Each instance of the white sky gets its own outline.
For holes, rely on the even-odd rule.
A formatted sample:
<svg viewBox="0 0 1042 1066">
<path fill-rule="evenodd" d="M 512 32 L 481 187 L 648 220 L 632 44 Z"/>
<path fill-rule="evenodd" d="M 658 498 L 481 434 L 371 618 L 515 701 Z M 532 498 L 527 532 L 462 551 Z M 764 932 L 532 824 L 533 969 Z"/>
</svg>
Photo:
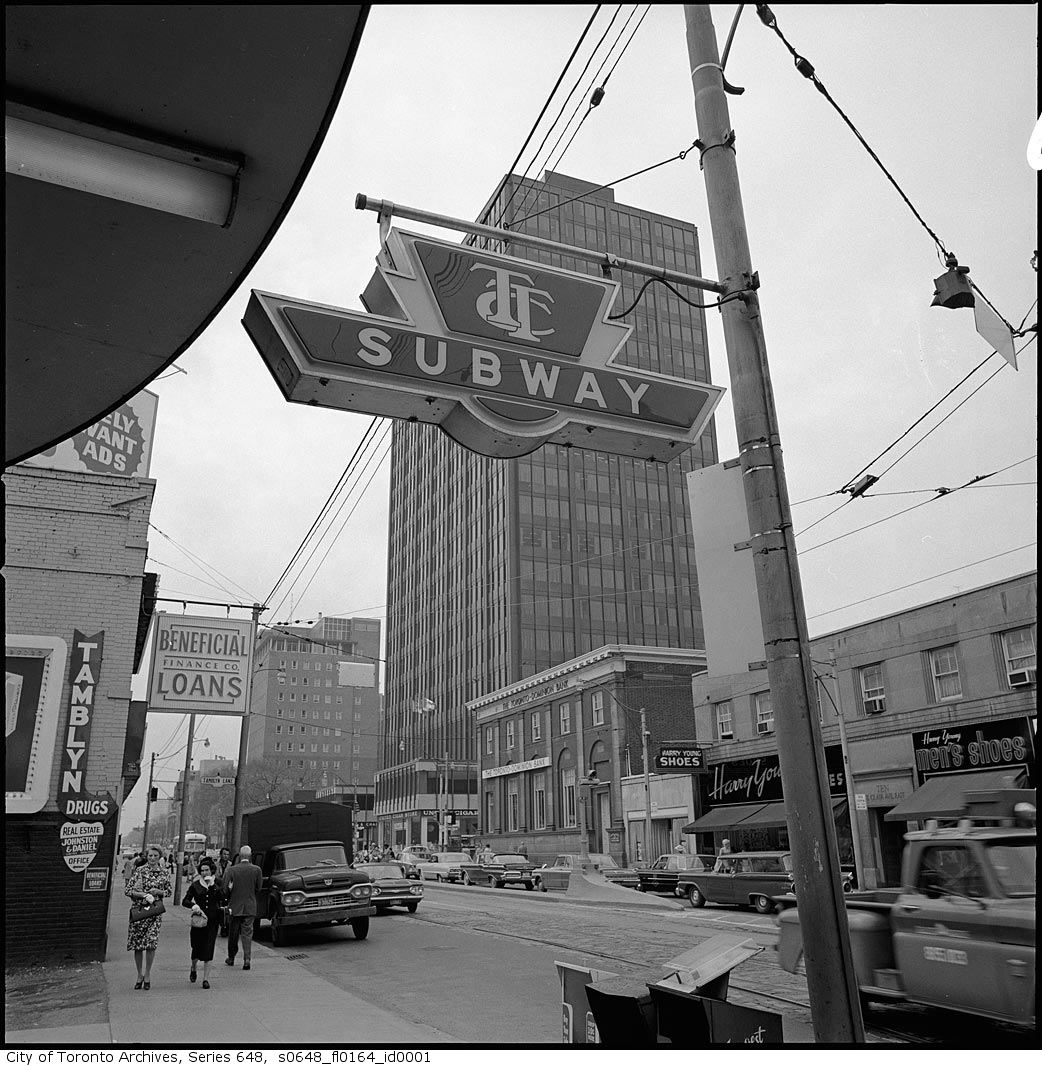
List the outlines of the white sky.
<svg viewBox="0 0 1042 1066">
<path fill-rule="evenodd" d="M 512 162 L 593 10 L 592 6 L 375 6 L 336 116 L 300 196 L 248 280 L 178 364 L 187 374 L 170 373 L 150 386 L 160 397 L 151 475 L 158 481 L 151 521 L 179 546 L 152 531 L 148 567 L 161 573 L 160 595 L 262 602 L 317 515 L 371 420 L 366 416 L 288 405 L 240 324 L 250 287 L 357 309 L 378 248 L 376 215 L 353 209 L 356 192 L 456 217 L 473 219 Z M 828 102 L 795 69 L 788 51 L 747 5 L 728 59 L 726 77 L 747 92 L 728 98 L 754 266 L 760 274 L 764 328 L 797 533 L 842 503 L 845 496 L 802 502 L 838 490 L 989 353 L 973 329 L 973 311 L 931 308 L 933 278 L 943 272 L 932 241 Z M 895 177 L 926 221 L 1005 317 L 1018 326 L 1035 297 L 1036 176 L 1025 150 L 1036 121 L 1036 7 L 1028 5 L 776 5 L 777 23 Z M 873 491 L 893 494 L 961 483 L 1028 459 L 990 480 L 823 547 L 817 545 L 932 498 L 924 493 L 857 500 L 797 540 L 811 636 L 1030 570 L 1035 566 L 1037 344 L 1022 354 L 1018 373 L 1008 366 L 890 471 Z M 686 150 L 697 137 L 681 6 L 654 6 L 612 75 L 604 97 L 555 169 L 600 185 Z M 286 602 L 276 596 L 266 622 L 340 614 L 385 617 L 388 466 L 386 458 L 310 585 L 327 538 Z M 618 186 L 616 200 L 697 223 L 706 275 L 716 275 L 703 180 L 696 153 Z M 161 794 L 169 794 L 184 757 L 181 716 L 150 715 L 145 755 L 181 753 L 156 762 Z M 200 727 L 196 758 L 237 755 L 238 722 L 209 718 Z M 913 434 L 870 469 L 879 474 L 1002 363 L 997 355 Z M 522 172 L 615 8 L 606 4 L 519 168 Z M 713 381 L 729 385 L 717 312 L 708 312 Z M 726 397 L 716 416 L 721 459 L 737 455 L 732 410 Z M 712 6 L 721 50 L 736 6 Z M 143 820 L 144 786 L 128 801 L 124 831 Z M 581 85 L 586 100 L 601 51 Z M 181 548 L 219 572 L 207 575 Z M 629 4 L 605 42 L 614 41 Z"/>
</svg>

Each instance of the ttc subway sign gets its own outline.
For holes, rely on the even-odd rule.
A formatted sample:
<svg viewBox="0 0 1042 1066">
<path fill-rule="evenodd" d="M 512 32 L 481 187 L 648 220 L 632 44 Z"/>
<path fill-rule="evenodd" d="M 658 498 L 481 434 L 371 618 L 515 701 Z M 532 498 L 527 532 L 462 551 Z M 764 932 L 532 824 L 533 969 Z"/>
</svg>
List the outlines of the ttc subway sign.
<svg viewBox="0 0 1042 1066">
<path fill-rule="evenodd" d="M 705 769 L 704 751 L 698 745 L 691 743 L 679 742 L 668 746 L 663 745 L 654 759 L 654 767 L 656 771 L 682 771 L 693 772 Z"/>
<path fill-rule="evenodd" d="M 638 369 L 619 362 L 632 327 L 608 320 L 618 292 L 618 283 L 391 229 L 377 261 L 378 269 L 362 297 L 369 315 L 253 290 L 242 322 L 286 398 L 294 402 L 437 424 L 456 441 L 483 455 L 504 458 L 526 454 L 549 442 L 656 460 L 668 460 L 697 442 L 723 392 L 720 387 Z"/>
</svg>

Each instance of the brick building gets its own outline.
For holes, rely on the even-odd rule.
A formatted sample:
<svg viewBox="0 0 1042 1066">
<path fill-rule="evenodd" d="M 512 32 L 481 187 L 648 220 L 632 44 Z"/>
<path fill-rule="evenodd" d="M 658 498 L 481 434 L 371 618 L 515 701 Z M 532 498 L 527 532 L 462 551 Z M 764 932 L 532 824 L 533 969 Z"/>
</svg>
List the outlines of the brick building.
<svg viewBox="0 0 1042 1066">
<path fill-rule="evenodd" d="M 467 703 L 467 710 L 474 715 L 479 774 L 479 836 L 496 851 L 513 852 L 523 847 L 534 862 L 552 861 L 554 854 L 580 852 L 580 825 L 585 820 L 588 851 L 609 853 L 622 864 L 634 861 L 645 823 L 624 806 L 624 780 L 643 773 L 640 711 L 644 708 L 651 756 L 661 743 L 689 738 L 692 730 L 691 678 L 705 669 L 705 656 L 701 651 L 620 645 L 607 645 Z M 673 815 L 655 819 L 649 851 L 658 854 L 693 810 L 689 804 Z M 583 781 L 595 770 L 597 780 L 588 786 Z M 586 800 L 584 820 L 579 809 Z"/>
<path fill-rule="evenodd" d="M 154 601 L 154 575 L 146 575 L 147 530 L 155 483 L 149 479 L 42 469 L 18 464 L 5 470 L 6 508 L 6 842 L 5 929 L 7 963 L 104 959 L 106 947 L 106 924 L 121 805 L 137 777 L 140 750 L 128 752 L 128 722 L 131 718 L 131 676 L 138 666 Z"/>
<path fill-rule="evenodd" d="M 810 639 L 810 649 L 818 684 L 818 704 L 841 861 L 858 867 L 865 888 L 897 882 L 904 832 L 931 813 L 915 797 L 928 782 L 945 776 L 956 787 L 993 788 L 1020 782 L 1035 787 L 1037 596 L 1037 572 L 1031 572 Z M 694 680 L 695 737 L 705 750 L 709 772 L 699 778 L 700 817 L 692 826 L 699 852 L 714 851 L 726 835 L 734 848 L 788 847 L 769 681 L 762 662 L 758 669 L 705 675 Z"/>
</svg>

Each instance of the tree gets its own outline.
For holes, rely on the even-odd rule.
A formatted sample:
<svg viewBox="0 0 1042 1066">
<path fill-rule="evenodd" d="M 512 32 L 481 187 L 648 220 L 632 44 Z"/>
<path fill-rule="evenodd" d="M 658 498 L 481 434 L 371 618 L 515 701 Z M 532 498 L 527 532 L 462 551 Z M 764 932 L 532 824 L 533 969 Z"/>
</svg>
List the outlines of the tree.
<svg viewBox="0 0 1042 1066">
<path fill-rule="evenodd" d="M 250 760 L 246 768 L 243 797 L 245 809 L 283 803 L 292 801 L 294 791 L 298 789 L 318 789 L 320 779 L 320 772 L 295 766 L 285 766 L 286 759 L 268 758 Z"/>
</svg>

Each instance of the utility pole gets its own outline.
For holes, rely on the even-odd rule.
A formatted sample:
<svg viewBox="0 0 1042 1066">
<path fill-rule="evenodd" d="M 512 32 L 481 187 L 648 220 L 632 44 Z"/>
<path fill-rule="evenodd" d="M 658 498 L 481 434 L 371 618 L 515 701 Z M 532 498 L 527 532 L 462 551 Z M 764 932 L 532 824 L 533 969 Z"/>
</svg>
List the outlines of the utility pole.
<svg viewBox="0 0 1042 1066">
<path fill-rule="evenodd" d="M 181 899 L 182 857 L 184 853 L 188 814 L 189 786 L 195 726 L 195 714 L 192 713 L 189 720 L 185 762 L 181 792 L 181 805 L 179 823 L 178 843 L 176 851 L 174 897 L 175 901 Z"/>
<path fill-rule="evenodd" d="M 249 739 L 249 724 L 253 687 L 254 668 L 253 664 L 256 651 L 258 624 L 262 608 L 259 604 L 253 603 L 252 610 L 251 654 L 248 664 L 249 668 L 246 692 L 246 712 L 241 720 L 239 749 L 236 771 L 233 814 L 232 838 L 230 845 L 232 860 L 235 861 L 241 844 L 244 791 Z"/>
<path fill-rule="evenodd" d="M 686 30 L 700 148 L 719 277 L 727 295 L 741 293 L 720 306 L 724 333 L 770 684 L 777 722 L 778 750 L 798 900 L 809 920 L 802 923 L 808 988 L 816 1041 L 833 1043 L 864 1043 L 864 1029 L 852 963 L 835 832 L 828 796 L 824 751 L 817 712 L 805 614 L 769 370 L 737 172 L 734 131 L 731 127 L 716 38 L 708 5 L 684 5 Z"/>
<path fill-rule="evenodd" d="M 154 751 L 151 758 L 148 791 L 146 795 L 146 809 L 141 851 L 145 852 L 147 848 L 151 800 L 153 785 L 154 769 L 156 757 L 156 753 Z"/>
<path fill-rule="evenodd" d="M 650 774 L 648 752 L 648 742 L 649 732 L 646 727 L 646 715 L 645 708 L 641 706 L 640 711 L 641 733 L 645 802 L 644 835 L 645 839 L 644 848 L 644 862 L 650 864 L 651 834 L 651 821 Z"/>
</svg>

